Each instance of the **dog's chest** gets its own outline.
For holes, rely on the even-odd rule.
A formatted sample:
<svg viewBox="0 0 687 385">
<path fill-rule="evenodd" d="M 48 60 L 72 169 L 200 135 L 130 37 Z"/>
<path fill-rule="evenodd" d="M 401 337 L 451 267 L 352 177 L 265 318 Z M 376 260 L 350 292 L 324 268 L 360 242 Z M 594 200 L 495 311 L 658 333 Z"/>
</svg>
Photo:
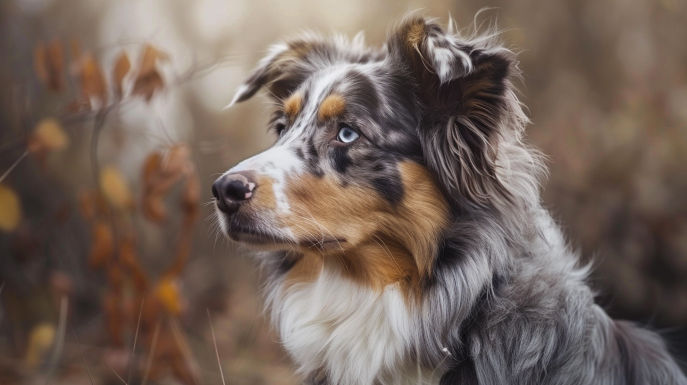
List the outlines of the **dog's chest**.
<svg viewBox="0 0 687 385">
<path fill-rule="evenodd" d="M 306 374 L 322 369 L 326 370 L 330 382 L 335 384 L 368 385 L 375 383 L 406 384 L 409 377 L 418 377 L 409 364 L 407 357 L 415 329 L 409 309 L 398 287 L 391 285 L 381 292 L 372 290 L 342 277 L 339 272 L 329 271 L 325 268 L 317 280 L 313 282 L 278 286 L 271 296 L 273 324 L 278 328 L 282 342 L 298 366 L 301 373 Z"/>
</svg>

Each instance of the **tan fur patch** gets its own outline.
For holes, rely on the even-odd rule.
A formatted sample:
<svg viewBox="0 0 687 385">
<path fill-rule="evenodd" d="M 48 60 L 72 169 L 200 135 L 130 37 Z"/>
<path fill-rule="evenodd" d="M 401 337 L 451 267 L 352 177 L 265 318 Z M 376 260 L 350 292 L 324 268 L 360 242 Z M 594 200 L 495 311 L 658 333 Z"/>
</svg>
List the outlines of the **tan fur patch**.
<svg viewBox="0 0 687 385">
<path fill-rule="evenodd" d="M 286 192 L 290 205 L 291 214 L 280 220 L 292 230 L 298 240 L 308 240 L 317 247 L 301 248 L 304 256 L 289 275 L 289 282 L 313 279 L 310 272 L 317 270 L 317 258 L 339 261 L 344 275 L 364 285 L 379 289 L 394 283 L 399 283 L 408 297 L 415 297 L 422 281 L 431 274 L 441 231 L 448 225 L 448 206 L 431 175 L 424 167 L 414 163 L 401 163 L 399 167 L 404 187 L 404 199 L 398 206 L 393 207 L 373 189 L 350 185 L 344 187 L 331 177 L 326 176 L 321 178 L 305 175 L 288 181 Z"/>
<path fill-rule="evenodd" d="M 418 20 L 410 26 L 407 35 L 407 41 L 410 46 L 414 47 L 424 38 L 425 34 L 425 24 L 423 20 Z"/>
<path fill-rule="evenodd" d="M 342 114 L 345 108 L 345 101 L 343 97 L 337 94 L 333 94 L 328 96 L 324 99 L 320 105 L 318 115 L 318 120 L 323 121 Z"/>
<path fill-rule="evenodd" d="M 317 280 L 322 269 L 323 265 L 323 256 L 312 253 L 304 253 L 289 271 L 286 277 L 287 284 L 292 284 L 310 282 Z"/>
<path fill-rule="evenodd" d="M 303 102 L 303 96 L 299 91 L 290 96 L 284 103 L 284 111 L 287 116 L 292 119 L 301 111 Z"/>
<path fill-rule="evenodd" d="M 271 178 L 263 176 L 258 176 L 256 179 L 256 183 L 257 187 L 253 196 L 248 202 L 252 206 L 258 210 L 262 211 L 265 210 L 272 210 L 276 209 L 276 199 L 274 195 L 273 185 L 273 181 Z"/>
</svg>

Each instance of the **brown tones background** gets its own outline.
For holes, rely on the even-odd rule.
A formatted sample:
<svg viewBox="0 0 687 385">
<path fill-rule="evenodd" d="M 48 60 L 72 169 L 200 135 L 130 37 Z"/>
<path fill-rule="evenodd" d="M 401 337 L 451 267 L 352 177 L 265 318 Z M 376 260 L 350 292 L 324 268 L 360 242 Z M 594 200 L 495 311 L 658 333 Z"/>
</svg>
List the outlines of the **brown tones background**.
<svg viewBox="0 0 687 385">
<path fill-rule="evenodd" d="M 245 75 L 275 40 L 305 29 L 353 35 L 363 29 L 370 44 L 382 45 L 388 24 L 411 9 L 423 8 L 446 23 L 449 12 L 463 28 L 472 24 L 475 13 L 483 7 L 497 7 L 480 14 L 476 23 L 497 21 L 506 42 L 521 51 L 522 78 L 521 99 L 530 109 L 529 140 L 549 155 L 550 177 L 542 189 L 545 203 L 560 222 L 571 243 L 594 267 L 592 282 L 600 295 L 599 300 L 614 316 L 638 320 L 662 331 L 679 355 L 687 352 L 687 53 L 687 3 L 683 0 L 613 0 L 429 1 L 201 0 L 195 1 L 131 0 L 0 0 L 0 174 L 21 155 L 15 143 L 43 117 L 59 116 L 65 99 L 48 93 L 36 78 L 32 66 L 33 47 L 40 41 L 77 39 L 95 55 L 105 69 L 112 67 L 115 55 L 123 49 L 135 57 L 142 43 L 151 43 L 171 57 L 163 72 L 168 83 L 188 69 L 195 73 L 191 80 L 163 89 L 149 104 L 138 98 L 106 121 L 99 150 L 100 162 L 120 168 L 136 195 L 140 190 L 140 169 L 146 153 L 179 142 L 190 143 L 201 180 L 202 202 L 210 201 L 210 186 L 217 173 L 269 146 L 274 139 L 266 132 L 268 105 L 264 95 L 228 110 L 222 110 Z M 87 224 L 74 208 L 65 222 L 46 231 L 39 246 L 25 259 L 10 250 L 17 234 L 0 233 L 0 282 L 5 282 L 0 305 L 0 384 L 43 383 L 48 376 L 45 364 L 31 369 L 26 362 L 29 334 L 36 325 L 57 323 L 56 293 L 62 283 L 70 287 L 69 325 L 78 335 L 95 383 L 118 383 L 102 362 L 109 351 L 102 310 L 103 276 L 86 267 L 87 254 L 92 241 Z M 296 384 L 291 365 L 260 313 L 259 275 L 250 259 L 214 233 L 207 218 L 212 208 L 204 205 L 195 232 L 192 256 L 181 279 L 184 310 L 179 320 L 188 338 L 202 383 L 221 384 L 206 313 L 210 309 L 226 384 Z M 24 215 L 22 226 L 28 232 L 63 203 L 75 208 L 77 192 L 94 186 L 88 153 L 93 121 L 82 120 L 63 124 L 72 144 L 66 151 L 51 155 L 43 172 L 29 156 L 2 183 L 18 191 Z M 153 226 L 138 217 L 135 222 L 142 241 L 138 246 L 141 262 L 154 278 L 171 259 L 180 213 L 172 209 L 172 221 L 166 227 Z M 68 333 L 54 383 L 89 383 L 72 334 Z M 126 342 L 130 347 L 134 329 L 127 327 Z M 174 376 L 164 376 L 161 383 L 174 383 Z"/>
</svg>

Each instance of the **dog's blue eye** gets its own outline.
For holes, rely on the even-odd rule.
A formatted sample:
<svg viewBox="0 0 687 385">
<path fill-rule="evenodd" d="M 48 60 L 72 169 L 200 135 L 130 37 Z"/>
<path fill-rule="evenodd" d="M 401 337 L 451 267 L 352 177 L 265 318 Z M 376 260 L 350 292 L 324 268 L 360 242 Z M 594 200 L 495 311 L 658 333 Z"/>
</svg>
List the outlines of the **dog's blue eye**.
<svg viewBox="0 0 687 385">
<path fill-rule="evenodd" d="M 358 139 L 360 135 L 355 131 L 349 127 L 345 126 L 339 130 L 337 137 L 337 140 L 343 143 L 350 143 Z"/>
</svg>

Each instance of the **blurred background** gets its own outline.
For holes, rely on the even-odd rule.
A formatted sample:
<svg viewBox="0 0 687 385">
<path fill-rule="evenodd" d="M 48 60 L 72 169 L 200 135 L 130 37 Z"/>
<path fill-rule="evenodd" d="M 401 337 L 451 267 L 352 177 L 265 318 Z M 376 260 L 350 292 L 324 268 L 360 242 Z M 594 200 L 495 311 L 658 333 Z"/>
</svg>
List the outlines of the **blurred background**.
<svg viewBox="0 0 687 385">
<path fill-rule="evenodd" d="M 272 145 L 273 138 L 266 130 L 270 107 L 263 95 L 224 111 L 238 85 L 274 41 L 306 29 L 352 36 L 363 29 L 370 45 L 381 46 L 389 24 L 409 10 L 422 8 L 445 23 L 450 13 L 461 27 L 469 27 L 480 8 L 495 7 L 479 15 L 476 23 L 497 21 L 506 42 L 519 50 L 524 78 L 519 90 L 530 115 L 529 140 L 549 156 L 550 176 L 543 189 L 544 202 L 564 228 L 570 242 L 594 267 L 592 281 L 601 302 L 614 317 L 636 320 L 660 331 L 683 362 L 687 362 L 687 84 L 687 2 L 683 0 L 548 0 L 492 1 L 294 0 L 284 2 L 264 0 L 0 0 L 0 286 L 0 384 L 87 384 L 92 383 L 297 384 L 299 379 L 260 310 L 259 273 L 249 258 L 216 234 L 209 203 L 211 181 L 233 164 Z"/>
</svg>

